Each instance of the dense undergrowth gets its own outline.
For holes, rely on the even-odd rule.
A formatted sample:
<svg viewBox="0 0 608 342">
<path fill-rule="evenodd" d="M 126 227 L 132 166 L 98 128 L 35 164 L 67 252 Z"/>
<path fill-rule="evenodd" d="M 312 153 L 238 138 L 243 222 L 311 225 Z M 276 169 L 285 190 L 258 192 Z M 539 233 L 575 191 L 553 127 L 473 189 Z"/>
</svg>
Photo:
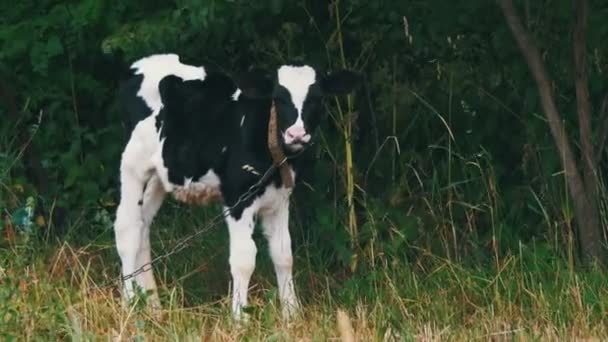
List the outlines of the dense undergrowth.
<svg viewBox="0 0 608 342">
<path fill-rule="evenodd" d="M 496 3 L 485 1 L 309 1 L 122 1 L 77 0 L 1 2 L 0 7 L 0 253 L 0 338 L 16 340 L 88 339 L 113 337 L 131 340 L 304 340 L 326 340 L 338 337 L 336 310 L 348 311 L 358 340 L 545 340 L 608 339 L 608 272 L 600 265 L 582 266 L 573 210 L 560 160 L 540 103 L 537 88 Z M 261 233 L 255 236 L 260 251 L 252 285 L 251 323 L 237 328 L 229 318 L 227 236 L 224 225 L 210 227 L 183 250 L 155 264 L 164 307 L 160 315 L 147 312 L 141 304 L 125 308 L 119 298 L 119 260 L 114 249 L 112 223 L 118 197 L 118 160 L 127 135 L 124 114 L 114 101 L 114 91 L 133 60 L 157 52 L 177 52 L 185 63 L 202 64 L 233 73 L 254 67 L 270 69 L 288 61 L 303 61 L 328 70 L 348 68 L 361 72 L 364 81 L 353 97 L 327 100 L 326 116 L 306 157 L 309 161 L 293 197 L 291 221 L 297 287 L 304 304 L 303 316 L 288 324 L 279 320 L 274 276 Z M 515 2 L 543 54 L 568 137 L 577 142 L 576 101 L 571 51 L 572 2 L 564 0 L 521 1 Z M 590 0 L 587 68 L 594 144 L 601 147 L 606 125 L 605 71 L 608 67 L 605 18 L 608 10 L 602 1 Z M 219 208 L 189 208 L 167 200 L 153 226 L 153 254 L 169 252 L 181 239 L 204 227 Z M 607 222 L 605 185 L 601 183 L 598 196 L 604 235 Z M 598 148 L 598 177 L 603 181 L 608 161 L 607 149 Z"/>
<path fill-rule="evenodd" d="M 519 252 L 502 256 L 486 266 L 468 266 L 438 256 L 415 246 L 407 246 L 419 250 L 419 257 L 408 261 L 381 256 L 374 268 L 352 274 L 341 274 L 307 256 L 315 246 L 298 246 L 296 254 L 296 283 L 304 305 L 302 316 L 287 324 L 281 320 L 271 263 L 265 252 L 259 253 L 257 269 L 252 282 L 251 319 L 247 325 L 238 327 L 230 319 L 228 294 L 229 274 L 224 248 L 225 232 L 219 230 L 203 235 L 195 245 L 157 265 L 155 269 L 161 281 L 162 312 L 149 312 L 140 301 L 129 307 L 124 306 L 119 297 L 117 284 L 118 260 L 110 240 L 105 235 L 87 244 L 26 242 L 17 239 L 10 248 L 4 245 L 0 257 L 0 335 L 5 340 L 38 340 L 112 338 L 134 340 L 327 340 L 340 337 L 335 311 L 342 309 L 348 312 L 358 340 L 531 340 L 599 340 L 608 338 L 608 290 L 605 285 L 608 280 L 604 271 L 597 269 L 578 271 L 571 268 L 559 257 L 539 257 L 533 246 L 521 246 Z M 174 225 L 163 233 L 155 232 L 156 251 L 175 241 L 182 226 L 192 226 L 195 222 L 164 217 L 162 221 Z"/>
</svg>

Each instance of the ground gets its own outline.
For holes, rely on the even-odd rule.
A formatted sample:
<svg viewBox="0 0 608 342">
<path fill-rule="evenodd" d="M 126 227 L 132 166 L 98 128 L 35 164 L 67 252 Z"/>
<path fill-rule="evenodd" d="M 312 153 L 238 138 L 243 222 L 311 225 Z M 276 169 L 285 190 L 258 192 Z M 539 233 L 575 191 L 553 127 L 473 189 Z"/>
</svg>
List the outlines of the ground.
<svg viewBox="0 0 608 342">
<path fill-rule="evenodd" d="M 147 310 L 142 295 L 133 306 L 122 305 L 117 284 L 118 260 L 112 241 L 112 231 L 110 227 L 94 238 L 29 239 L 19 236 L 9 243 L 2 239 L 0 253 L 0 336 L 10 340 L 39 340 L 111 338 L 116 340 L 295 341 L 314 341 L 337 340 L 341 339 L 337 321 L 337 311 L 341 309 L 347 313 L 358 341 L 505 340 L 608 340 L 608 290 L 606 273 L 600 269 L 576 270 L 559 259 L 530 257 L 523 247 L 519 254 L 502 256 L 486 267 L 466 266 L 422 250 L 415 261 L 381 260 L 374 265 L 362 264 L 354 273 L 321 263 L 304 247 L 296 248 L 296 282 L 303 305 L 302 315 L 290 322 L 282 322 L 272 267 L 261 238 L 256 236 L 260 245 L 256 272 L 252 281 L 250 321 L 238 327 L 230 318 L 228 293 L 229 275 L 225 244 L 227 236 L 223 226 L 200 235 L 188 248 L 161 261 L 154 267 L 160 283 L 163 307 L 160 313 Z M 200 227 L 205 220 L 186 210 L 162 215 L 154 234 L 154 250 L 157 255 L 168 250 L 193 227 Z"/>
</svg>

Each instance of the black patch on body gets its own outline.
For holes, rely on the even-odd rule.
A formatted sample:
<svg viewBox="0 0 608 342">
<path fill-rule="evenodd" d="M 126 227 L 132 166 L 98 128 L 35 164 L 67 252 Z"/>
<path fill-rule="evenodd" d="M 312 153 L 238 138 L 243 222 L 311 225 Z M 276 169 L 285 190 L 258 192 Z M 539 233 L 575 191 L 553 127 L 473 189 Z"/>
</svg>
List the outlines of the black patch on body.
<svg viewBox="0 0 608 342">
<path fill-rule="evenodd" d="M 241 96 L 238 102 L 231 99 L 237 88 L 231 79 L 219 73 L 211 73 L 203 80 L 185 81 L 175 76 L 167 76 L 160 83 L 159 87 L 163 104 L 163 108 L 157 118 L 157 123 L 160 128 L 160 136 L 164 141 L 162 153 L 164 164 L 168 171 L 169 182 L 178 185 L 183 185 L 186 178 L 196 181 L 212 169 L 220 179 L 220 188 L 226 206 L 234 206 L 241 196 L 249 190 L 273 163 L 267 145 L 268 122 L 271 102 L 267 99 L 251 99 Z M 254 201 L 271 181 L 278 186 L 282 183 L 277 172 L 259 191 L 246 200 L 242 201 L 230 212 L 235 219 L 240 218 L 244 209 Z M 249 165 L 257 171 L 259 175 L 243 169 L 243 165 Z M 241 127 L 243 115 L 245 119 Z"/>
<path fill-rule="evenodd" d="M 230 96 L 236 91 L 236 87 L 229 78 L 220 74 L 209 74 L 204 81 L 199 80 L 185 81 L 175 76 L 167 76 L 160 83 L 159 87 L 163 104 L 163 108 L 157 117 L 157 122 L 160 127 L 160 137 L 165 139 L 162 152 L 164 163 L 168 170 L 168 178 L 171 183 L 178 185 L 183 185 L 186 178 L 191 178 L 196 181 L 211 169 L 220 169 L 224 158 L 221 149 L 235 139 L 240 117 L 235 109 L 236 103 Z"/>
<path fill-rule="evenodd" d="M 152 113 L 152 110 L 141 97 L 137 95 L 143 81 L 143 75 L 135 75 L 120 85 L 118 92 L 118 99 L 125 110 L 127 115 L 125 119 L 125 124 L 129 137 L 138 122 L 142 121 Z"/>
<path fill-rule="evenodd" d="M 176 76 L 167 76 L 160 81 L 159 86 L 163 107 L 157 116 L 155 125 L 164 141 L 162 155 L 170 183 L 183 186 L 186 177 L 195 182 L 212 169 L 220 180 L 220 189 L 226 206 L 233 207 L 230 213 L 237 221 L 242 216 L 242 212 L 272 183 L 277 187 L 283 185 L 278 170 L 252 195 L 245 200 L 239 201 L 273 164 L 267 144 L 271 99 L 275 99 L 280 134 L 295 122 L 298 114 L 288 90 L 276 83 L 263 78 L 257 81 L 255 77 L 238 81 L 243 91 L 237 102 L 231 98 L 237 89 L 233 80 L 223 74 L 208 71 L 207 77 L 203 80 L 185 81 Z M 324 77 L 321 81 L 310 86 L 308 95 L 304 102 L 302 116 L 306 131 L 312 135 L 322 118 L 321 97 L 329 94 L 326 88 L 335 88 L 340 91 L 348 90 L 348 86 L 340 88 L 340 78 L 349 81 L 347 73 L 335 79 Z M 153 112 L 137 94 L 143 79 L 143 75 L 137 75 L 122 87 L 126 96 L 125 104 L 130 114 L 131 129 Z M 288 162 L 297 174 L 306 161 L 296 157 Z M 259 175 L 244 169 L 245 164 L 251 166 Z M 276 137 L 283 143 L 282 137 Z M 284 150 L 288 156 L 292 153 Z"/>
</svg>

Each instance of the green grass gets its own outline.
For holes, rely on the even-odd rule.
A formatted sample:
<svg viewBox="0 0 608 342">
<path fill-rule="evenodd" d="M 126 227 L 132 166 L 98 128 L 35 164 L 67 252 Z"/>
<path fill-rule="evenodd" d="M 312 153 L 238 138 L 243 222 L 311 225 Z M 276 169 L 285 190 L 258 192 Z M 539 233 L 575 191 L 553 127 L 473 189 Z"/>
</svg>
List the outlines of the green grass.
<svg viewBox="0 0 608 342">
<path fill-rule="evenodd" d="M 10 242 L 0 234 L 0 339 L 17 341 L 42 340 L 98 340 L 313 341 L 341 340 L 336 313 L 341 309 L 347 313 L 358 341 L 517 340 L 608 340 L 608 274 L 601 268 L 576 269 L 573 261 L 570 216 L 557 210 L 567 205 L 549 206 L 534 193 L 536 202 L 513 201 L 500 192 L 490 168 L 476 164 L 469 168 L 462 167 L 464 183 L 451 182 L 447 187 L 435 180 L 422 197 L 408 202 L 398 197 L 426 190 L 408 187 L 395 193 L 395 203 L 386 204 L 381 198 L 367 198 L 364 208 L 367 217 L 359 232 L 359 248 L 354 256 L 348 248 L 350 239 L 342 222 L 344 215 L 339 205 L 303 206 L 308 202 L 294 200 L 292 235 L 294 243 L 296 288 L 303 303 L 302 315 L 289 322 L 281 321 L 273 270 L 261 233 L 254 234 L 259 252 L 250 292 L 251 318 L 248 324 L 238 326 L 230 319 L 228 249 L 228 236 L 223 224 L 210 229 L 193 240 L 187 248 L 154 265 L 163 307 L 158 313 L 147 310 L 142 297 L 129 307 L 121 301 L 119 287 L 119 260 L 113 244 L 112 213 L 98 207 L 96 215 L 71 213 L 71 224 L 60 238 L 52 238 L 50 226 L 30 240 L 20 236 Z M 186 207 L 167 200 L 152 228 L 153 254 L 161 255 L 172 249 L 183 238 L 203 226 L 219 211 Z M 540 214 L 519 214 L 531 206 Z M 351 273 L 351 260 L 357 260 L 357 269 Z M 323 203 L 324 198 L 316 198 L 309 203 Z M 519 234 L 527 228 L 537 233 Z M 520 241 L 521 235 L 533 237 Z"/>
<path fill-rule="evenodd" d="M 522 246 L 518 255 L 506 255 L 486 266 L 464 266 L 464 262 L 456 263 L 412 246 L 419 253 L 415 260 L 405 263 L 397 259 L 379 258 L 374 269 L 363 264 L 355 274 L 328 269 L 313 259 L 301 248 L 296 251 L 296 280 L 299 293 L 304 303 L 302 316 L 288 323 L 281 320 L 271 263 L 266 252 L 259 252 L 257 269 L 252 280 L 250 323 L 237 327 L 230 319 L 228 293 L 229 276 L 226 252 L 226 235 L 222 227 L 199 238 L 194 245 L 157 265 L 155 271 L 161 285 L 163 308 L 160 313 L 150 313 L 140 301 L 129 308 L 121 302 L 117 285 L 118 262 L 109 230 L 85 246 L 74 242 L 64 243 L 22 242 L 9 246 L 4 240 L 0 245 L 0 336 L 4 340 L 84 340 L 116 338 L 120 340 L 192 340 L 225 341 L 240 340 L 291 341 L 298 340 L 325 341 L 341 337 L 336 322 L 336 311 L 341 308 L 348 312 L 358 341 L 389 340 L 604 340 L 608 338 L 608 280 L 604 270 L 596 269 L 573 271 L 561 258 L 537 258 L 538 252 Z M 166 251 L 178 236 L 203 219 L 194 219 L 186 215 L 178 219 L 166 214 L 159 220 L 154 238 L 156 254 Z M 175 230 L 160 230 L 158 226 L 171 223 Z"/>
</svg>

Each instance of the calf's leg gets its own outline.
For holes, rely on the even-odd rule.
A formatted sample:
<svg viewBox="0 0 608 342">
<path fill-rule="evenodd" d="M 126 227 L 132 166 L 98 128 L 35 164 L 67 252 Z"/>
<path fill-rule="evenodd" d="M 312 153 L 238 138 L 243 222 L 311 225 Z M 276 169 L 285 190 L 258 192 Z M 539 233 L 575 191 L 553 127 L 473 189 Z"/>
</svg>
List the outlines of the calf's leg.
<svg viewBox="0 0 608 342">
<path fill-rule="evenodd" d="M 156 214 L 160 208 L 166 195 L 166 193 L 158 176 L 154 175 L 147 181 L 141 204 L 141 209 L 143 225 L 141 232 L 141 244 L 137 255 L 136 268 L 143 267 L 145 271 L 136 277 L 138 285 L 148 292 L 148 303 L 154 308 L 160 308 L 160 301 L 158 297 L 157 288 L 151 263 L 150 226 Z"/>
<path fill-rule="evenodd" d="M 248 290 L 250 279 L 255 267 L 255 261 L 257 250 L 255 243 L 252 237 L 254 226 L 254 212 L 253 208 L 247 208 L 238 219 L 231 216 L 231 214 L 227 214 L 226 221 L 228 226 L 230 242 L 230 255 L 229 260 L 232 277 L 232 312 L 234 317 L 238 322 L 242 317 L 242 308 L 248 305 Z"/>
<path fill-rule="evenodd" d="M 144 242 L 144 237 L 149 234 L 144 234 L 146 223 L 145 225 L 143 214 L 144 186 L 151 176 L 152 169 L 151 164 L 141 157 L 149 154 L 146 143 L 134 132 L 122 155 L 120 169 L 120 202 L 118 206 L 114 225 L 116 246 L 121 261 L 124 284 L 124 295 L 127 300 L 133 298 L 136 284 L 146 290 L 146 276 L 138 275 L 132 276 L 142 265 L 142 261 L 149 252 L 149 241 Z M 142 247 L 148 247 L 148 252 L 141 253 Z"/>
<path fill-rule="evenodd" d="M 270 253 L 276 273 L 280 299 L 282 307 L 282 313 L 284 318 L 289 319 L 298 311 L 299 305 L 295 290 L 292 273 L 293 261 L 290 234 L 288 225 L 289 221 L 289 201 L 288 197 L 272 210 L 261 212 L 261 217 L 264 233 L 269 242 Z"/>
<path fill-rule="evenodd" d="M 127 167 L 121 167 L 121 198 L 117 209 L 116 218 L 114 226 L 116 243 L 117 250 L 121 260 L 123 278 L 129 277 L 138 267 L 138 256 L 142 240 L 142 233 L 144 225 L 142 218 L 142 213 L 139 203 L 142 198 L 145 180 L 137 176 L 136 172 Z M 124 294 L 127 299 L 131 299 L 135 293 L 135 289 L 134 284 L 137 277 L 132 277 L 124 281 Z"/>
</svg>

